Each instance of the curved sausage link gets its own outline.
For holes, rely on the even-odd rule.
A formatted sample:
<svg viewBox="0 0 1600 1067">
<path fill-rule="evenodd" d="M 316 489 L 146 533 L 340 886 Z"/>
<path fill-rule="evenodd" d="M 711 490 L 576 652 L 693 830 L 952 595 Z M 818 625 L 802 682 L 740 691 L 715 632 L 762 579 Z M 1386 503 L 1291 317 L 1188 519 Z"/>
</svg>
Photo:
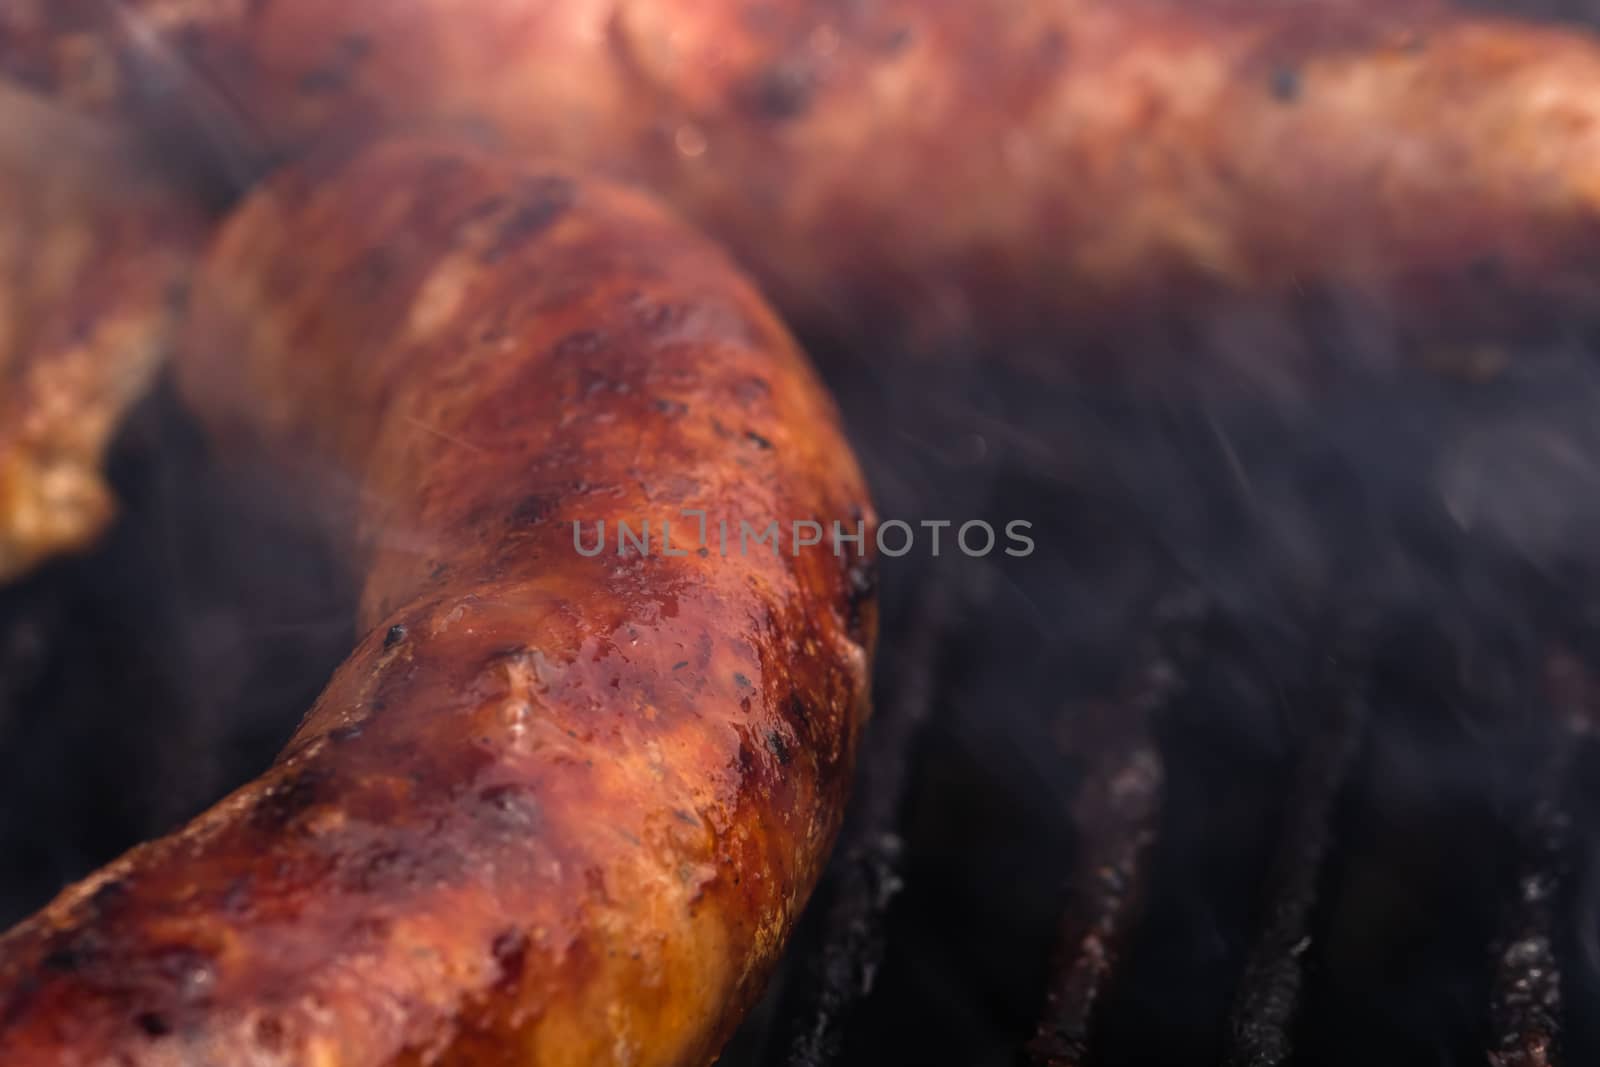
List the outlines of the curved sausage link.
<svg viewBox="0 0 1600 1067">
<path fill-rule="evenodd" d="M 809 892 L 837 828 L 864 715 L 874 620 L 866 557 L 789 544 L 792 521 L 873 525 L 865 490 L 826 396 L 788 334 L 722 253 L 637 195 L 549 168 L 515 169 L 475 151 L 410 140 L 296 168 L 270 181 L 226 225 L 202 269 L 179 384 L 219 438 L 306 474 L 364 575 L 359 642 L 272 769 L 175 834 L 136 849 L 0 940 L 0 1043 L 7 1065 L 697 1064 L 709 1061 L 760 986 Z M 783 526 L 785 545 L 719 545 L 718 521 Z M 656 543 L 618 555 L 615 524 L 648 520 Z M 669 547 L 658 527 L 687 508 L 707 513 L 705 553 L 694 520 L 673 521 Z M 608 550 L 590 559 L 575 551 L 574 522 L 588 551 L 603 520 Z"/>
<path fill-rule="evenodd" d="M 114 28 L 85 29 L 84 0 L 34 0 L 40 11 L 9 30 L 14 69 L 86 100 L 138 93 L 138 86 L 186 84 L 230 105 L 248 141 L 284 152 L 318 139 L 415 121 L 448 123 L 643 182 L 737 251 L 795 321 L 853 326 L 897 320 L 921 341 L 995 335 L 1227 293 L 1276 296 L 1318 287 L 1380 304 L 1401 327 L 1447 332 L 1518 326 L 1548 306 L 1595 308 L 1600 282 L 1600 43 L 1584 32 L 1460 14 L 1431 1 L 1320 0 L 1289 5 L 1263 0 L 660 0 L 362 0 L 119 0 Z"/>
<path fill-rule="evenodd" d="M 202 232 L 201 214 L 142 156 L 139 144 L 23 94 L 0 88 L 0 582 L 15 577 L 51 555 L 83 548 L 97 537 L 115 510 L 101 471 L 104 452 L 126 410 L 141 397 L 169 348 L 187 278 Z"/>
</svg>

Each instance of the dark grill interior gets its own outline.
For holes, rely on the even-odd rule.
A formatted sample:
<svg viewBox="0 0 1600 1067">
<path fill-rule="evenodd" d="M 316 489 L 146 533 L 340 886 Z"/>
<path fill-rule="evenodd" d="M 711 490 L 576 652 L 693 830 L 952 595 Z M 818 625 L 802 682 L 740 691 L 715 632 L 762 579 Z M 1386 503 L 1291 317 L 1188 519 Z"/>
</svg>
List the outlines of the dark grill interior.
<svg viewBox="0 0 1600 1067">
<path fill-rule="evenodd" d="M 857 400 L 888 513 L 938 514 L 967 507 L 996 521 L 1028 514 L 1060 550 L 1025 561 L 891 564 L 879 717 L 863 770 L 853 830 L 791 959 L 772 1019 L 751 1023 L 745 1062 L 1117 1064 L 1447 1064 L 1585 1062 L 1596 1037 L 1587 1011 L 1598 975 L 1587 822 L 1595 643 L 1588 479 L 1594 477 L 1589 355 L 1579 339 L 1518 350 L 1507 373 L 1485 386 L 1371 368 L 1359 357 L 1331 364 L 1311 409 L 1273 392 L 1183 380 L 1168 400 L 1101 387 L 1057 389 L 1052 419 L 1023 384 L 983 373 L 984 387 L 936 391 L 961 398 L 932 429 L 925 394 L 903 401 L 906 423 L 884 418 L 895 398 L 846 381 L 840 392 Z M 1522 497 L 1485 520 L 1451 494 L 1464 482 Z M 997 426 L 1032 429 L 1011 443 L 988 434 L 986 455 L 928 447 Z M 881 888 L 900 885 L 885 916 Z M 1201 368 L 1217 353 L 1186 349 Z"/>
<path fill-rule="evenodd" d="M 1600 831 L 1600 750 L 1592 730 L 1600 688 L 1600 343 L 1576 323 L 1496 353 L 1497 372 L 1467 381 L 1413 371 L 1404 348 L 1312 293 L 1299 311 L 1217 308 L 1201 323 L 1144 323 L 1136 336 L 1061 342 L 1107 350 L 1151 372 L 1120 383 L 1063 376 L 1074 352 L 991 354 L 927 366 L 817 344 L 887 517 L 1034 522 L 1039 551 L 1029 559 L 910 556 L 885 562 L 877 710 L 842 843 L 770 994 L 737 1036 L 724 1064 L 1332 1065 L 1585 1063 L 1600 1052 Z M 165 392 L 148 402 L 120 441 L 114 472 L 128 511 L 108 545 L 0 593 L 0 918 L 19 919 L 67 881 L 198 811 L 268 762 L 350 643 L 350 594 L 288 502 L 212 469 L 197 435 Z"/>
<path fill-rule="evenodd" d="M 846 835 L 771 994 L 739 1035 L 725 1063 L 1267 1064 L 1410 1063 L 1537 1064 L 1542 1043 L 1581 1063 L 1598 1038 L 1584 1006 L 1600 994 L 1593 769 L 1594 564 L 1600 374 L 1579 338 L 1522 348 L 1493 383 L 1462 383 L 1345 360 L 1318 381 L 1314 407 L 1270 389 L 1206 384 L 1213 351 L 1183 348 L 1193 368 L 1165 392 L 1060 382 L 1043 392 L 1027 369 L 952 365 L 911 394 L 850 357 L 828 361 L 889 516 L 1031 518 L 1041 550 L 1028 559 L 911 556 L 886 562 L 879 698 Z M 131 508 L 110 545 L 0 596 L 0 758 L 8 920 L 138 839 L 163 831 L 260 770 L 350 643 L 348 595 L 289 504 L 211 469 L 195 432 L 164 392 L 146 405 L 118 449 L 117 475 Z"/>
</svg>

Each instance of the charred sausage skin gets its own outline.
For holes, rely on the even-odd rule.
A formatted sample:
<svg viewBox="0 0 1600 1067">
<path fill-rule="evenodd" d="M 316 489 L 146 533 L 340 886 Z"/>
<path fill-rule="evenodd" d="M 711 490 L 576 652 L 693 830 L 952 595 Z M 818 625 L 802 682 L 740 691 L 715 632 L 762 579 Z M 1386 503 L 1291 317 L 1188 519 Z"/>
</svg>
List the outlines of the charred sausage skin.
<svg viewBox="0 0 1600 1067">
<path fill-rule="evenodd" d="M 189 85 L 232 110 L 242 140 L 272 156 L 321 140 L 419 121 L 470 128 L 519 148 L 603 169 L 656 190 L 750 264 L 793 322 L 849 328 L 895 321 L 914 345 L 1053 329 L 1223 294 L 1280 296 L 1318 287 L 1375 305 L 1401 328 L 1448 333 L 1517 327 L 1553 304 L 1593 309 L 1600 286 L 1600 45 L 1587 33 L 1464 14 L 1428 0 L 1324 0 L 1286 5 L 1266 0 L 554 0 L 353 0 L 333 6 L 318 0 L 120 0 L 114 25 L 96 25 L 84 0 L 19 6 L 0 42 L 15 72 L 92 103 L 137 97 L 152 83 Z"/>
<path fill-rule="evenodd" d="M 8 1065 L 691 1064 L 709 1062 L 761 983 L 816 878 L 840 819 L 866 699 L 874 624 L 867 558 L 815 548 L 695 551 L 694 523 L 674 524 L 675 553 L 577 555 L 572 523 L 677 519 L 682 508 L 761 526 L 798 519 L 873 526 L 867 495 L 826 396 L 783 327 L 721 253 L 638 195 L 550 168 L 514 168 L 472 148 L 408 139 L 306 164 L 267 182 L 225 226 L 203 266 L 179 368 L 181 389 L 222 441 L 307 475 L 363 576 L 359 643 L 272 769 L 172 836 L 139 847 L 0 940 L 0 1041 Z"/>
</svg>

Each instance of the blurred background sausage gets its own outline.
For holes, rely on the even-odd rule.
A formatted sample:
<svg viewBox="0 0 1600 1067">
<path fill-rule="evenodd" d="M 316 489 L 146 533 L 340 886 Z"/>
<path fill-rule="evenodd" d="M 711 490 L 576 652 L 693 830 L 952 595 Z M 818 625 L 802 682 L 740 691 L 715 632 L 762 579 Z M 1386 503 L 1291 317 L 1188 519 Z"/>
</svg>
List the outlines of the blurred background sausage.
<svg viewBox="0 0 1600 1067">
<path fill-rule="evenodd" d="M 109 129 L 0 85 L 0 582 L 13 578 L 50 555 L 87 548 L 100 534 L 116 510 L 101 471 L 106 448 L 127 410 L 145 393 L 167 353 L 195 248 L 203 233 L 203 214 L 188 190 L 160 170 L 128 132 Z"/>
<path fill-rule="evenodd" d="M 34 2 L 0 22 L 0 51 L 13 75 L 94 108 L 128 104 L 163 123 L 198 130 L 237 175 L 315 142 L 394 125 L 441 124 L 639 182 L 657 191 L 737 252 L 797 325 L 945 350 L 1031 338 L 1244 296 L 1352 302 L 1399 335 L 1456 338 L 1537 328 L 1549 307 L 1593 311 L 1600 193 L 1600 44 L 1586 32 L 1450 10 L 1433 3 L 1110 0 L 781 0 L 476 0 L 224 3 L 129 0 L 112 4 Z"/>
</svg>

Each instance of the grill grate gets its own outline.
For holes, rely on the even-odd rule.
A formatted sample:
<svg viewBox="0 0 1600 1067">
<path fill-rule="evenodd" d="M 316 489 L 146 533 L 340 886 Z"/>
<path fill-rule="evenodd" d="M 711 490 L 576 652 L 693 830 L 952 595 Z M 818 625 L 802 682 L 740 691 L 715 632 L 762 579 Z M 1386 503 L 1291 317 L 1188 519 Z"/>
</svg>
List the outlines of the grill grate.
<svg viewBox="0 0 1600 1067">
<path fill-rule="evenodd" d="M 1081 788 L 1076 821 L 1080 830 L 1078 869 L 1069 888 L 1070 903 L 1061 919 L 1057 965 L 1046 993 L 1046 1007 L 1028 1054 L 1036 1067 L 1075 1067 L 1087 1061 L 1094 1014 L 1125 947 L 1149 873 L 1148 855 L 1155 836 L 1164 776 L 1162 763 L 1154 742 L 1150 717 L 1169 695 L 1175 677 L 1162 659 L 1155 662 L 1143 680 L 1141 691 L 1124 704 L 1104 710 L 1109 720 L 1109 747 Z"/>
<path fill-rule="evenodd" d="M 1496 950 L 1495 984 L 1491 1008 L 1492 1045 L 1489 1058 L 1492 1067 L 1552 1067 L 1560 1061 L 1559 1020 L 1562 1010 L 1562 972 L 1555 955 L 1556 903 L 1560 882 L 1565 877 L 1570 840 L 1570 818 L 1562 794 L 1571 778 L 1580 744 L 1590 729 L 1585 689 L 1586 672 L 1576 660 L 1564 654 L 1551 657 L 1545 687 L 1557 720 L 1557 735 L 1539 773 L 1540 783 L 1533 810 L 1518 834 L 1522 856 L 1518 887 Z"/>
<path fill-rule="evenodd" d="M 1102 1008 L 1122 975 L 1153 871 L 1167 778 L 1159 724 L 1185 686 L 1205 623 L 1191 607 L 1162 613 L 1166 630 L 1141 657 L 1122 695 L 1074 709 L 1068 756 L 1085 764 L 1072 803 L 1073 859 L 1038 1025 L 1022 1056 L 1033 1067 L 1075 1067 L 1124 1062 L 1100 1046 Z M 821 930 L 780 1008 L 789 1067 L 821 1067 L 841 1061 L 850 1019 L 869 997 L 886 944 L 893 903 L 905 872 L 900 822 L 919 737 L 933 706 L 940 612 L 936 609 L 915 613 L 928 622 L 901 653 L 890 675 L 900 698 L 883 710 L 864 754 L 861 801 L 822 891 L 829 902 Z M 1373 665 L 1358 652 L 1331 657 L 1311 692 L 1321 696 L 1321 716 L 1299 744 L 1278 838 L 1267 871 L 1258 921 L 1233 996 L 1221 1058 L 1229 1067 L 1271 1067 L 1296 1061 L 1295 1044 L 1320 892 L 1330 878 L 1342 796 L 1349 788 L 1376 713 L 1371 697 Z M 1540 785 L 1512 827 L 1520 851 L 1515 888 L 1507 885 L 1505 919 L 1495 942 L 1484 947 L 1494 971 L 1492 998 L 1485 1011 L 1486 1061 L 1493 1067 L 1554 1067 L 1561 1062 L 1562 973 L 1557 952 L 1559 891 L 1570 865 L 1571 817 L 1564 799 L 1582 745 L 1588 740 L 1587 675 L 1572 658 L 1554 657 L 1542 683 L 1559 727 L 1535 768 Z"/>
<path fill-rule="evenodd" d="M 1269 883 L 1266 918 L 1253 945 L 1233 1008 L 1226 1062 L 1231 1067 L 1278 1067 L 1288 1061 L 1292 1051 L 1291 1032 L 1297 1016 L 1303 982 L 1303 957 L 1311 939 L 1310 923 L 1321 874 L 1327 862 L 1336 800 L 1354 761 L 1369 712 L 1360 681 L 1347 676 L 1334 679 L 1325 690 L 1335 696 L 1324 714 L 1325 721 L 1302 758 Z"/>
<path fill-rule="evenodd" d="M 803 979 L 783 1014 L 788 1019 L 787 1058 L 788 1067 L 824 1067 L 838 1059 L 851 1013 L 870 992 L 884 953 L 887 913 L 902 884 L 903 843 L 899 830 L 918 735 L 929 717 L 944 616 L 943 605 L 936 594 L 929 596 L 912 615 L 920 622 L 888 671 L 896 677 L 895 698 L 879 710 L 864 743 L 856 802 L 824 881 L 823 894 L 830 900 L 819 941 L 803 969 Z"/>
<path fill-rule="evenodd" d="M 1493 1067 L 1550 1067 L 1559 1062 L 1559 1016 L 1561 1012 L 1561 973 L 1554 954 L 1554 901 L 1564 848 L 1566 820 L 1557 807 L 1542 804 L 1528 835 L 1526 864 L 1506 935 L 1498 949 L 1496 983 L 1491 1009 L 1493 1047 L 1488 1058 Z"/>
</svg>

